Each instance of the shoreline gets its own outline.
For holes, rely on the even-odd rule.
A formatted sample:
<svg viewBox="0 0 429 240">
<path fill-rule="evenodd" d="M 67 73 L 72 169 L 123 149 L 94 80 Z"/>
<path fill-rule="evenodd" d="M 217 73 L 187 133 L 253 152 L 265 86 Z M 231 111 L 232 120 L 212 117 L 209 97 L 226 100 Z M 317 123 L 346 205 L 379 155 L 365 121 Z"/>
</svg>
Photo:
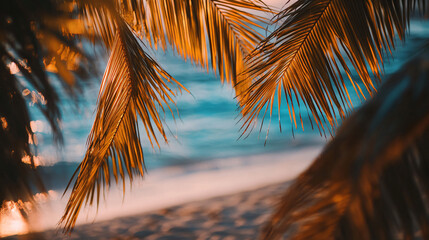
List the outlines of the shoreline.
<svg viewBox="0 0 429 240">
<path fill-rule="evenodd" d="M 251 190 L 208 199 L 190 202 L 144 213 L 127 216 L 76 226 L 75 230 L 69 235 L 64 235 L 58 230 L 49 230 L 41 232 L 6 237 L 5 240 L 40 240 L 44 239 L 55 240 L 68 239 L 72 240 L 85 239 L 90 240 L 103 239 L 128 240 L 145 239 L 149 240 L 202 239 L 238 239 L 249 240 L 257 238 L 260 234 L 272 213 L 276 204 L 292 181 L 272 184 Z"/>
<path fill-rule="evenodd" d="M 78 220 L 76 230 L 82 226 L 93 226 L 104 221 L 114 221 L 114 219 L 123 218 L 138 214 L 143 214 L 179 206 L 187 205 L 198 202 L 210 208 L 213 199 L 237 195 L 250 191 L 257 191 L 248 195 L 255 199 L 262 194 L 258 189 L 272 186 L 278 184 L 285 184 L 297 176 L 301 172 L 309 166 L 322 149 L 323 144 L 290 151 L 222 159 L 204 162 L 187 166 L 173 167 L 150 171 L 143 181 L 135 180 L 131 188 L 127 183 L 125 197 L 122 197 L 122 186 L 112 185 L 105 198 L 106 202 L 101 199 L 98 214 L 95 206 L 83 209 Z M 31 225 L 28 231 L 35 232 L 45 231 L 50 232 L 56 227 L 66 203 L 68 196 L 61 198 L 61 194 L 52 194 L 51 199 L 39 204 L 38 211 L 30 216 Z M 214 205 L 222 206 L 222 200 Z"/>
</svg>

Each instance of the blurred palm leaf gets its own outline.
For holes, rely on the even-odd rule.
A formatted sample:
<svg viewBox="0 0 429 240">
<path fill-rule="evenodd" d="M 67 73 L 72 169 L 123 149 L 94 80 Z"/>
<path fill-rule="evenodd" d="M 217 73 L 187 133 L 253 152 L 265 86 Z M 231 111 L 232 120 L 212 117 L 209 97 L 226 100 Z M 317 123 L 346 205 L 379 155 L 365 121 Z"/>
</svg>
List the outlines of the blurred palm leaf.
<svg viewBox="0 0 429 240">
<path fill-rule="evenodd" d="M 80 210 L 84 203 L 92 205 L 94 200 L 98 203 L 100 196 L 100 191 L 106 184 L 110 184 L 110 175 L 112 170 L 116 182 L 121 178 L 125 189 L 125 176 L 129 176 L 131 182 L 135 175 L 144 176 L 144 163 L 137 118 L 141 119 L 152 146 L 158 145 L 157 132 L 167 141 L 166 135 L 158 111 L 164 111 L 163 105 L 173 101 L 175 94 L 168 86 L 168 82 L 184 88 L 167 73 L 152 59 L 144 52 L 140 44 L 126 23 L 118 21 L 116 36 L 113 42 L 111 55 L 103 79 L 98 100 L 98 108 L 94 124 L 88 139 L 88 149 L 85 157 L 77 170 L 78 174 L 62 220 L 65 226 L 65 231 L 71 231 L 75 223 Z M 111 170 L 108 161 L 113 162 Z M 167 108 L 173 114 L 172 108 Z"/>
<path fill-rule="evenodd" d="M 325 132 L 327 128 L 337 126 L 337 114 L 341 119 L 346 116 L 345 108 L 352 106 L 349 91 L 345 85 L 346 78 L 350 81 L 356 93 L 364 98 L 365 91 L 372 95 L 375 90 L 373 77 L 379 80 L 383 65 L 383 58 L 388 55 L 394 46 L 396 33 L 403 39 L 410 17 L 418 7 L 424 8 L 425 0 L 356 0 L 352 1 L 344 0 L 298 0 L 278 14 L 275 22 L 280 26 L 269 35 L 247 59 L 249 66 L 245 73 L 257 78 L 249 89 L 243 103 L 244 127 L 245 131 L 252 126 L 257 117 L 264 108 L 264 118 L 268 109 L 272 115 L 273 102 L 277 102 L 280 111 L 283 91 L 289 109 L 291 122 L 297 127 L 297 118 L 295 114 L 294 98 L 302 99 L 303 103 L 312 113 L 312 118 L 321 132 Z M 357 80 L 352 78 L 351 64 L 365 87 L 363 91 L 359 86 Z M 303 121 L 300 114 L 298 120 Z"/>
<path fill-rule="evenodd" d="M 62 8 L 71 1 L 62 1 L 38 0 L 32 1 L 18 0 L 16 1 L 1 1 L 0 6 L 0 116 L 1 123 L 0 130 L 0 206 L 3 201 L 32 200 L 34 193 L 40 191 L 44 193 L 45 189 L 36 172 L 32 155 L 35 151 L 36 146 L 30 144 L 28 140 L 33 141 L 34 134 L 30 126 L 30 115 L 28 109 L 28 101 L 22 92 L 31 90 L 37 93 L 45 101 L 38 101 L 36 105 L 44 115 L 50 124 L 55 139 L 61 143 L 62 137 L 59 126 L 60 114 L 58 106 L 59 99 L 56 91 L 52 86 L 52 80 L 46 75 L 45 60 L 58 56 L 60 49 L 56 46 L 67 46 L 69 53 L 81 53 L 76 43 L 76 39 L 72 34 L 66 33 L 61 24 L 74 19 L 73 13 Z M 71 78 L 77 76 L 80 80 L 85 78 L 78 73 L 82 65 L 78 65 L 74 72 L 67 71 L 68 76 L 67 80 L 61 73 L 57 74 L 61 82 L 68 82 L 67 91 L 77 86 Z M 30 159 L 29 164 L 23 163 L 23 158 Z M 51 45 L 52 41 L 58 45 Z M 16 68 L 16 73 L 11 69 Z"/>
<path fill-rule="evenodd" d="M 117 22 L 122 21 L 121 16 L 117 13 L 115 5 L 113 0 L 101 0 L 93 1 L 77 0 L 76 2 L 79 13 L 80 18 L 82 19 L 85 26 L 85 34 L 91 39 L 93 43 L 97 43 L 100 38 L 103 42 L 105 47 L 109 49 L 112 47 L 117 29 Z"/>
<path fill-rule="evenodd" d="M 429 61 L 426 57 L 411 61 L 383 85 L 376 96 L 364 105 L 345 121 L 335 137 L 325 148 L 309 169 L 300 175 L 287 192 L 265 230 L 264 239 L 280 239 L 284 236 L 290 239 L 429 239 L 429 205 L 427 201 L 429 190 L 429 80 Z"/>
</svg>

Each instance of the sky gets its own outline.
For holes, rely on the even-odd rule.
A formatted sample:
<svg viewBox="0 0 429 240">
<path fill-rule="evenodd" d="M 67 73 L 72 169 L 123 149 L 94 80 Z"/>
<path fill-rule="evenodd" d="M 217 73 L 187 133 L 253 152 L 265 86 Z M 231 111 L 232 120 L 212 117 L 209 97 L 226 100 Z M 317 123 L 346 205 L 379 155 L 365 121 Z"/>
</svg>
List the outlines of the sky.
<svg viewBox="0 0 429 240">
<path fill-rule="evenodd" d="M 279 9 L 284 7 L 284 5 L 289 1 L 287 0 L 263 0 L 265 3 L 271 6 L 277 7 Z M 290 0 L 290 3 L 289 4 L 296 1 L 297 0 Z"/>
<path fill-rule="evenodd" d="M 264 2 L 270 5 L 272 5 L 277 7 L 281 7 L 288 1 L 286 0 L 264 0 Z"/>
</svg>

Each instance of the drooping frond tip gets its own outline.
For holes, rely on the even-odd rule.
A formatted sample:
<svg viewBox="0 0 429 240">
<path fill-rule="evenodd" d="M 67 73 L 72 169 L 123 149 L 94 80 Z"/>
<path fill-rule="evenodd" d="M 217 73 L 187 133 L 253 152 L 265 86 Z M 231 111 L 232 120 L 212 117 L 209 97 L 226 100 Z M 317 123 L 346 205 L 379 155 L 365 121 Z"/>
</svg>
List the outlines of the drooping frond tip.
<svg viewBox="0 0 429 240">
<path fill-rule="evenodd" d="M 184 58 L 190 59 L 195 63 L 208 68 L 210 63 L 212 68 L 220 74 L 222 80 L 232 82 L 236 89 L 247 89 L 245 83 L 238 84 L 238 76 L 243 68 L 243 59 L 263 37 L 255 29 L 262 29 L 261 25 L 266 19 L 248 11 L 260 12 L 269 12 L 268 8 L 252 0 L 237 1 L 223 0 L 182 0 L 140 1 L 128 0 L 119 2 L 109 1 L 77 1 L 78 8 L 83 14 L 86 25 L 97 36 L 101 38 L 108 49 L 113 49 L 99 94 L 97 117 L 88 140 L 88 149 L 84 161 L 80 164 L 73 190 L 64 215 L 61 221 L 65 226 L 65 231 L 71 231 L 75 223 L 80 210 L 84 203 L 92 204 L 95 197 L 98 202 L 101 188 L 110 180 L 109 168 L 113 169 L 115 181 L 120 175 L 123 181 L 126 174 L 132 179 L 134 172 L 142 176 L 144 171 L 143 156 L 141 148 L 137 123 L 137 118 L 141 119 L 152 146 L 158 145 L 157 136 L 166 137 L 158 111 L 164 111 L 164 104 L 171 102 L 174 94 L 167 86 L 167 81 L 171 81 L 182 87 L 143 52 L 140 45 L 124 22 L 131 26 L 138 36 L 146 39 L 153 46 L 161 46 L 165 49 L 167 42 Z"/>
<path fill-rule="evenodd" d="M 290 239 L 429 239 L 429 205 L 427 201 L 429 190 L 429 80 L 429 62 L 426 58 L 412 61 L 399 72 L 391 77 L 381 88 L 377 95 L 346 120 L 333 139 L 309 168 L 297 178 L 282 199 L 264 232 L 264 239 L 280 239 L 284 236 Z"/>
<path fill-rule="evenodd" d="M 257 78 L 247 91 L 243 103 L 243 124 L 246 131 L 251 126 L 261 112 L 272 111 L 274 101 L 280 108 L 283 91 L 289 111 L 292 123 L 297 127 L 294 102 L 301 102 L 311 111 L 313 119 L 321 132 L 338 125 L 337 119 L 346 117 L 347 108 L 353 107 L 349 92 L 352 87 L 357 95 L 365 98 L 366 92 L 371 95 L 375 91 L 374 78 L 379 79 L 383 69 L 383 58 L 390 54 L 395 45 L 395 37 L 397 33 L 402 40 L 405 34 L 410 18 L 417 8 L 424 9 L 425 0 L 408 0 L 404 1 L 394 0 L 371 1 L 365 0 L 346 1 L 342 0 L 299 0 L 278 14 L 275 22 L 280 25 L 273 33 L 269 35 L 247 59 L 248 68 L 245 73 Z M 350 83 L 350 87 L 346 86 L 347 78 Z M 354 76 L 354 71 L 358 74 L 358 80 Z"/>
<path fill-rule="evenodd" d="M 98 100 L 98 109 L 94 124 L 88 139 L 88 149 L 84 159 L 77 170 L 78 174 L 64 215 L 61 221 L 64 225 L 66 232 L 71 231 L 75 224 L 83 203 L 92 205 L 95 197 L 97 204 L 100 198 L 100 191 L 105 185 L 110 183 L 111 171 L 117 184 L 120 176 L 125 189 L 125 178 L 127 174 L 131 182 L 134 176 L 143 176 L 145 168 L 138 124 L 139 118 L 153 147 L 158 144 L 157 136 L 159 133 L 166 142 L 167 140 L 161 117 L 157 111 L 164 111 L 165 104 L 172 115 L 174 111 L 167 105 L 172 102 L 175 94 L 168 86 L 175 83 L 179 90 L 184 88 L 143 51 L 141 45 L 127 25 L 123 23 L 118 23 L 117 33 L 112 46 L 112 52 L 103 79 Z"/>
</svg>

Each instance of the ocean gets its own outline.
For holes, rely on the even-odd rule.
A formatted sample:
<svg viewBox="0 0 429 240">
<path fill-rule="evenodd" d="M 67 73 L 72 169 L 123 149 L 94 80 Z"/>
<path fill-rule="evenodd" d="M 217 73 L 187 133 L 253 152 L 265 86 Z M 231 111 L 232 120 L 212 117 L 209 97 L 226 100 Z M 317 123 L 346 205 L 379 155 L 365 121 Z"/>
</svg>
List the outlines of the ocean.
<svg viewBox="0 0 429 240">
<path fill-rule="evenodd" d="M 167 111 L 165 120 L 167 128 L 169 144 L 161 144 L 161 148 L 152 149 L 146 137 L 144 129 L 140 129 L 146 165 L 149 170 L 174 165 L 188 164 L 215 159 L 280 151 L 285 151 L 309 145 L 325 143 L 330 138 L 329 131 L 324 136 L 317 129 L 313 129 L 308 117 L 308 110 L 301 105 L 299 110 L 303 116 L 304 130 L 300 126 L 296 129 L 290 120 L 286 103 L 282 106 L 280 115 L 282 124 L 282 133 L 278 123 L 278 115 L 275 105 L 271 123 L 266 118 L 263 130 L 259 131 L 259 123 L 247 138 L 239 138 L 242 133 L 240 115 L 232 86 L 228 83 L 221 84 L 220 79 L 214 74 L 183 60 L 170 51 L 165 52 L 148 50 L 160 64 L 165 69 L 177 80 L 190 90 L 191 94 L 184 92 L 176 97 L 177 106 L 180 116 L 174 121 Z M 95 115 L 96 101 L 102 76 L 100 71 L 99 78 L 84 86 L 82 96 L 77 103 L 65 94 L 61 94 L 62 124 L 64 139 L 64 146 L 56 146 L 52 141 L 52 135 L 47 123 L 34 106 L 32 113 L 36 134 L 38 140 L 37 155 L 42 164 L 50 166 L 63 162 L 70 163 L 78 163 L 83 159 L 86 148 L 86 140 L 91 128 Z M 424 43 L 424 39 L 429 36 L 429 25 L 422 21 L 413 21 L 405 45 L 398 40 L 396 50 L 391 58 L 386 61 L 384 66 L 385 78 L 399 69 L 401 65 L 411 59 Z M 346 81 L 346 85 L 350 91 L 354 106 L 358 107 L 361 103 L 350 83 Z M 101 72 L 107 60 L 102 59 L 99 64 Z M 268 125 L 270 130 L 267 137 Z M 359 78 L 354 74 L 355 79 Z"/>
</svg>

